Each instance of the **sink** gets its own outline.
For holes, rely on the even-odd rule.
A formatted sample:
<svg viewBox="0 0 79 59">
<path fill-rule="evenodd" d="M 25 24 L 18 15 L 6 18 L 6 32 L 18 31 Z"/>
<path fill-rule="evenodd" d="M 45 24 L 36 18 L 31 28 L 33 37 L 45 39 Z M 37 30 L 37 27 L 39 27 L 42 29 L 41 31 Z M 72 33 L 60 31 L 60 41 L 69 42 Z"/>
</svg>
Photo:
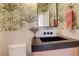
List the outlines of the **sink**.
<svg viewBox="0 0 79 59">
<path fill-rule="evenodd" d="M 43 37 L 39 39 L 43 42 L 45 42 L 56 41 L 69 40 L 61 37 Z"/>
</svg>

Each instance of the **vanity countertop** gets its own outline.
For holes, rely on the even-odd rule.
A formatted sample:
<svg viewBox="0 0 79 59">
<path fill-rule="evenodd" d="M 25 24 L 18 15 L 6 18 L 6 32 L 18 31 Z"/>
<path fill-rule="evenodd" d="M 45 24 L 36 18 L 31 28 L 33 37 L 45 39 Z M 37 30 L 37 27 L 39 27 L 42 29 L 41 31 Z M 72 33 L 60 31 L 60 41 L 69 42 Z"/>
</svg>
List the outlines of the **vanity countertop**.
<svg viewBox="0 0 79 59">
<path fill-rule="evenodd" d="M 68 37 L 61 36 L 59 36 L 64 38 L 68 40 L 55 41 L 48 42 L 44 42 L 33 44 L 32 45 L 32 51 L 35 52 L 42 51 L 53 50 L 66 48 L 78 47 L 79 45 L 79 40 L 77 39 L 73 39 Z"/>
</svg>

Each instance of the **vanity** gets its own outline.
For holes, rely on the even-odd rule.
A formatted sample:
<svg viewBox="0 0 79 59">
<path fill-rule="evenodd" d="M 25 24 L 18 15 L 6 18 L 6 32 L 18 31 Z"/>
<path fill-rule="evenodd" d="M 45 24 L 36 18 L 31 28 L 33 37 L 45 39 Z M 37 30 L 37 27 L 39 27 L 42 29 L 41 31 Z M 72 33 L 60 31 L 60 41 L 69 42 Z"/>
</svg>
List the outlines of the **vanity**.
<svg viewBox="0 0 79 59">
<path fill-rule="evenodd" d="M 43 41 L 44 42 L 41 41 L 38 43 L 33 44 L 32 47 L 32 55 L 35 56 L 79 56 L 79 40 L 74 39 L 66 37 L 61 36 L 63 37 L 58 36 L 60 37 L 55 37 L 57 40 L 47 42 Z M 53 37 L 52 39 L 54 39 Z"/>
</svg>

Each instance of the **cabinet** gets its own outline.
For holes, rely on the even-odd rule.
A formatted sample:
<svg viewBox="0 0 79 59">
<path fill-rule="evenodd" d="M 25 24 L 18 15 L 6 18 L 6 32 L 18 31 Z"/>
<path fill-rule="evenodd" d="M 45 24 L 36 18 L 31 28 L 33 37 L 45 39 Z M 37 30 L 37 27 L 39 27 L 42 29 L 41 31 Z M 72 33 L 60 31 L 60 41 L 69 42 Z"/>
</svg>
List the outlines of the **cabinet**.
<svg viewBox="0 0 79 59">
<path fill-rule="evenodd" d="M 53 50 L 44 51 L 34 52 L 31 54 L 34 56 L 78 56 L 79 54 L 79 47 L 75 47 L 71 48 L 66 48 Z"/>
</svg>

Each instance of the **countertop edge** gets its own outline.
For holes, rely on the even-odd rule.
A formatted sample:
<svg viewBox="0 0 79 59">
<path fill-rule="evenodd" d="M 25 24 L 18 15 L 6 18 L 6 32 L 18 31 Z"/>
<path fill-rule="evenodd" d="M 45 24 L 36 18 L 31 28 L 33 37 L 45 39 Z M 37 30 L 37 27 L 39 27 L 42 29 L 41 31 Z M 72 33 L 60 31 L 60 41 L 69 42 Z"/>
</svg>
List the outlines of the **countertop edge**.
<svg viewBox="0 0 79 59">
<path fill-rule="evenodd" d="M 32 45 L 32 52 L 36 52 L 43 51 L 51 50 L 62 49 L 67 48 L 78 47 L 79 45 L 79 40 L 75 40 L 75 38 L 73 42 L 72 40 L 68 42 L 62 42 L 55 44 L 57 43 L 52 44 L 54 43 L 48 44 L 36 45 Z"/>
</svg>

